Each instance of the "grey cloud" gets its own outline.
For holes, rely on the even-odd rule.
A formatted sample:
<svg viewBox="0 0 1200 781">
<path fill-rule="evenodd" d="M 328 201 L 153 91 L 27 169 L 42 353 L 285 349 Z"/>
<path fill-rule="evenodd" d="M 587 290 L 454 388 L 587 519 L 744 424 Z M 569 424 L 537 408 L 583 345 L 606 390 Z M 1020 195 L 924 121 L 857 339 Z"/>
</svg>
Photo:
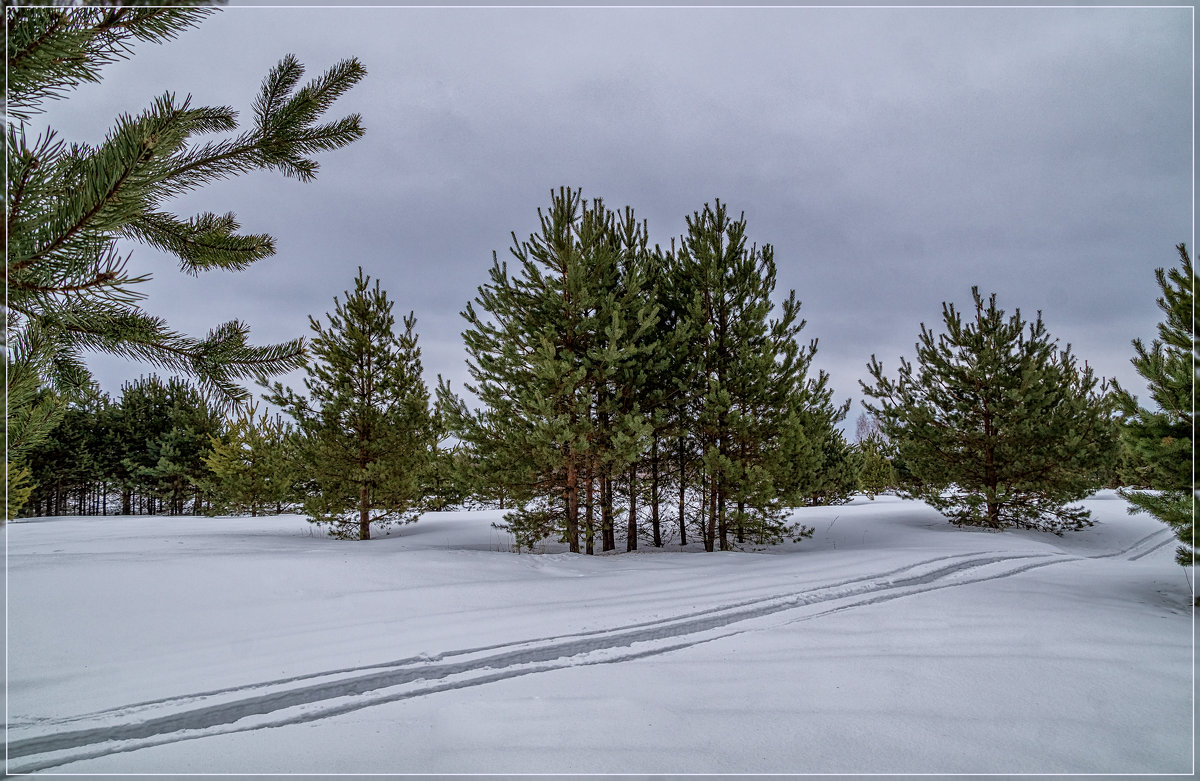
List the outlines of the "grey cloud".
<svg viewBox="0 0 1200 781">
<path fill-rule="evenodd" d="M 505 257 L 513 230 L 522 238 L 536 228 L 536 210 L 559 185 L 582 186 L 586 196 L 634 206 L 661 245 L 683 232 L 685 216 L 717 197 L 746 212 L 752 240 L 775 245 L 782 295 L 795 287 L 839 397 L 856 397 L 871 352 L 894 367 L 898 354 L 910 354 L 921 321 L 936 325 L 944 299 L 964 306 L 975 283 L 1009 309 L 1044 310 L 1049 329 L 1104 373 L 1138 385 L 1128 365 L 1129 339 L 1154 335 L 1154 267 L 1173 263 L 1175 243 L 1191 240 L 1191 25 L 1189 9 L 908 9 L 561 9 L 227 9 L 171 45 L 140 48 L 134 59 L 111 69 L 102 88 L 86 88 L 50 115 L 69 138 L 98 136 L 118 110 L 136 110 L 163 89 L 194 93 L 198 102 L 248 107 L 261 77 L 283 52 L 294 51 L 314 74 L 341 57 L 357 55 L 370 74 L 337 108 L 362 112 L 369 134 L 349 149 L 323 156 L 319 181 L 305 186 L 265 174 L 225 183 L 187 200 L 181 209 L 235 208 L 246 230 L 274 232 L 280 255 L 241 275 L 184 279 L 136 248 L 135 259 L 159 267 L 149 303 L 192 332 L 232 315 L 246 318 L 261 341 L 303 334 L 307 315 L 324 313 L 361 265 L 384 283 L 402 311 L 417 310 L 427 373 L 463 377 L 459 311 L 486 277 L 493 249 Z"/>
</svg>

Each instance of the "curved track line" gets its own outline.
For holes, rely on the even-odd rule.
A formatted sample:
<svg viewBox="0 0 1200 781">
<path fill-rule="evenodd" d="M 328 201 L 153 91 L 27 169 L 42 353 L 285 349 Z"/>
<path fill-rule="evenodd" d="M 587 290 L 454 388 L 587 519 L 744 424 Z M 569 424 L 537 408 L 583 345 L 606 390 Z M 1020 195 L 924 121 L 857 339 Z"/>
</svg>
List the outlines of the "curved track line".
<svg viewBox="0 0 1200 781">
<path fill-rule="evenodd" d="M 692 646 L 746 630 L 720 631 L 734 624 L 808 606 L 849 599 L 847 603 L 808 618 L 933 590 L 1008 577 L 1035 568 L 1079 559 L 1070 555 L 1040 554 L 1014 555 L 962 554 L 935 558 L 886 572 L 787 594 L 779 594 L 664 619 L 609 629 L 470 650 L 451 651 L 432 659 L 417 657 L 382 666 L 377 665 L 334 672 L 357 673 L 341 679 L 292 687 L 134 721 L 52 733 L 14 740 L 8 744 L 8 758 L 43 757 L 10 772 L 32 772 L 76 761 L 207 736 L 310 722 L 389 702 L 572 666 L 618 662 Z M 335 673 L 322 673 L 229 690 L 220 693 L 287 684 Z M 111 717 L 137 717 L 136 705 L 96 714 Z M 186 706 L 196 701 L 197 695 L 160 700 L 153 703 Z M 1006 564 L 1018 565 L 972 578 L 971 571 Z M 926 572 L 921 568 L 939 564 Z"/>
<path fill-rule="evenodd" d="M 60 718 L 48 718 L 19 722 L 10 722 L 10 727 L 60 727 L 79 722 L 133 716 L 141 712 L 167 706 L 188 705 L 230 694 L 275 688 L 288 684 L 376 670 L 389 670 L 441 662 L 447 659 L 493 651 L 526 647 L 530 645 L 598 636 L 609 636 L 616 632 L 643 628 L 680 620 L 701 617 L 761 604 L 765 601 L 787 598 L 793 594 L 775 594 L 720 605 L 700 610 L 677 614 L 670 617 L 603 628 L 447 651 L 432 655 L 424 654 L 390 661 L 304 674 L 265 681 L 137 702 L 118 707 Z M 998 553 L 991 551 L 939 556 L 908 564 L 885 572 L 866 575 L 806 588 L 804 593 L 876 583 L 880 580 L 940 562 Z"/>
</svg>

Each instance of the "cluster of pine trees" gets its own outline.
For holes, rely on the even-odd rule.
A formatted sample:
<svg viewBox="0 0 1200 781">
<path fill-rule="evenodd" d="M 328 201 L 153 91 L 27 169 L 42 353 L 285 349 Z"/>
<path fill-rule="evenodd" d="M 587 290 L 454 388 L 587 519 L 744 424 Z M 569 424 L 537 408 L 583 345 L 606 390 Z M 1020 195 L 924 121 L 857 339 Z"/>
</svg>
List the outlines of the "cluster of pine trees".
<svg viewBox="0 0 1200 781">
<path fill-rule="evenodd" d="M 216 180 L 266 168 L 306 182 L 318 172 L 314 154 L 347 146 L 365 132 L 357 114 L 329 121 L 327 110 L 366 74 L 358 60 L 348 58 L 300 86 L 305 69 L 288 54 L 268 73 L 245 124 L 227 107 L 195 107 L 168 92 L 139 115 L 118 117 L 110 134 L 98 145 L 64 144 L 51 130 L 29 139 L 25 121 L 82 82 L 98 81 L 104 65 L 128 56 L 135 41 L 167 41 L 201 20 L 210 8 L 117 6 L 6 8 L 6 338 L 1 352 L 6 378 L 6 518 L 16 513 L 242 512 L 254 515 L 294 505 L 341 537 L 369 538 L 371 527 L 413 520 L 420 511 L 484 500 L 511 509 L 506 522 L 524 546 L 550 536 L 587 553 L 697 538 L 709 551 L 803 536 L 811 531 L 787 521 L 788 507 L 843 501 L 851 492 L 895 490 L 939 508 L 953 523 L 1063 531 L 1091 522 L 1075 502 L 1106 483 L 1126 485 L 1133 509 L 1152 513 L 1176 529 L 1180 564 L 1194 564 L 1195 274 L 1182 244 L 1180 268 L 1157 272 L 1165 321 L 1150 346 L 1134 341 L 1134 365 L 1149 384 L 1156 410 L 1100 379 L 1048 335 L 1039 315 L 1031 324 L 974 291 L 974 316 L 944 304 L 941 333 L 921 327 L 914 364 L 902 359 L 895 378 L 872 356 L 867 409 L 853 446 L 840 433 L 847 406 L 834 403 L 826 374 L 809 372 L 817 341 L 804 342 L 795 293 L 776 301 L 774 250 L 748 242 L 745 220 L 718 201 L 687 218 L 685 233 L 663 250 L 629 207 L 614 211 L 574 190 L 559 189 L 529 240 L 513 239 L 514 270 L 494 257 L 490 278 L 464 312 L 474 407 L 440 381 L 433 397 L 423 381 L 413 314 L 398 334 L 390 300 L 362 271 L 325 321 L 311 318 L 312 344 L 250 345 L 245 324 L 232 320 L 199 338 L 182 335 L 138 307 L 136 285 L 117 242 L 135 240 L 177 256 L 183 270 L 241 269 L 275 252 L 272 236 L 242 233 L 233 213 L 174 216 L 164 202 Z M 143 379 L 125 386 L 116 402 L 95 391 L 81 354 L 90 349 L 131 357 L 200 381 Z M 297 368 L 306 370 L 305 391 L 271 385 L 267 398 L 290 418 L 259 412 L 240 382 Z"/>
<path fill-rule="evenodd" d="M 772 247 L 748 244 L 745 217 L 734 218 L 720 201 L 689 217 L 685 234 L 667 250 L 649 244 L 648 229 L 630 207 L 612 211 L 601 200 L 585 201 L 579 191 L 563 188 L 539 214 L 540 230 L 522 242 L 513 234 L 514 268 L 494 257 L 489 279 L 463 313 L 469 324 L 464 336 L 478 409 L 471 409 L 442 385 L 438 390 L 451 432 L 462 442 L 476 471 L 477 490 L 516 507 L 506 516 L 509 527 L 524 546 L 548 537 L 565 540 L 572 552 L 613 551 L 622 537 L 625 550 L 636 550 L 642 538 L 659 547 L 669 538 L 701 540 L 706 550 L 728 550 L 734 543 L 768 543 L 810 532 L 784 520 L 787 506 L 842 501 L 857 487 L 851 453 L 837 425 L 848 408 L 833 404 L 826 374 L 808 375 L 817 341 L 802 345 L 797 338 L 803 326 L 795 294 L 774 302 L 776 272 Z"/>
<path fill-rule="evenodd" d="M 306 394 L 298 394 L 276 383 L 267 398 L 288 413 L 271 415 L 250 401 L 222 415 L 222 400 L 177 377 L 164 382 L 154 375 L 123 386 L 117 402 L 96 391 L 68 406 L 55 427 L 25 454 L 21 467 L 31 485 L 24 499 L 26 514 L 242 513 L 254 516 L 296 507 L 340 537 L 370 538 L 370 528 L 414 520 L 419 510 L 442 509 L 462 499 L 456 451 L 438 434 L 436 409 L 430 409 L 430 395 L 422 379 L 414 316 L 406 317 L 404 333 L 397 335 L 387 294 L 360 270 L 354 289 L 335 301 L 335 311 L 324 324 L 313 317 L 310 356 L 304 359 Z"/>
<path fill-rule="evenodd" d="M 839 427 L 849 405 L 835 405 L 824 372 L 810 373 L 817 340 L 804 343 L 795 292 L 776 302 L 772 246 L 748 243 L 744 215 L 735 219 L 720 201 L 686 218 L 687 231 L 666 249 L 649 243 L 647 226 L 627 207 L 617 212 L 564 187 L 539 214 L 540 231 L 513 243 L 514 270 L 494 256 L 489 279 L 463 313 L 475 404 L 468 404 L 440 380 L 433 396 L 424 382 L 413 313 L 398 327 L 387 292 L 362 271 L 323 321 L 313 317 L 303 393 L 274 383 L 265 398 L 288 416 L 270 415 L 248 402 L 224 417 L 222 400 L 179 379 L 144 378 L 124 386 L 117 402 L 97 392 L 69 406 L 54 430 L 24 457 L 27 514 L 262 513 L 297 508 L 341 538 L 369 539 L 371 530 L 413 521 L 423 511 L 480 503 L 508 509 L 505 525 L 525 548 L 549 537 L 585 554 L 696 540 L 709 551 L 802 538 L 812 530 L 788 521 L 788 509 L 892 491 L 928 502 L 957 524 L 1063 531 L 1091 523 L 1076 502 L 1105 484 L 1157 489 L 1127 494 L 1133 503 L 1177 527 L 1182 563 L 1192 561 L 1190 460 L 1194 330 L 1190 306 L 1191 262 L 1181 245 L 1182 269 L 1158 273 L 1168 320 L 1151 348 L 1136 342 L 1138 368 L 1150 381 L 1161 411 L 1149 413 L 1121 388 L 1107 388 L 1036 320 L 1030 324 L 974 291 L 974 318 L 943 305 L 944 333 L 922 326 L 915 364 L 902 359 L 896 380 L 872 357 L 869 414 L 859 416 L 855 444 L 848 444 Z"/>
<path fill-rule="evenodd" d="M 24 461 L 33 483 L 24 507 L 25 515 L 192 514 L 219 512 L 247 512 L 257 515 L 270 503 L 278 508 L 287 496 L 274 488 L 283 481 L 287 433 L 278 417 L 268 421 L 251 403 L 226 420 L 214 399 L 186 380 L 176 377 L 164 380 L 153 374 L 124 385 L 117 400 L 97 391 L 70 405 L 51 434 L 29 450 Z M 267 491 L 260 486 L 263 481 L 271 483 Z"/>
</svg>

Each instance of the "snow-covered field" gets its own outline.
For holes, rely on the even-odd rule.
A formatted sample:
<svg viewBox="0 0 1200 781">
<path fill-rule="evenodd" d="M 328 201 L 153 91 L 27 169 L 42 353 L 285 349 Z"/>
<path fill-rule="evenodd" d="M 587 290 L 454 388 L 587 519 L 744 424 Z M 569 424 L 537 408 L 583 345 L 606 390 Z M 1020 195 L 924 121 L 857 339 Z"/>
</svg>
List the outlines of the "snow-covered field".
<svg viewBox="0 0 1200 781">
<path fill-rule="evenodd" d="M 1066 536 L 957 530 L 926 506 L 885 497 L 798 513 L 816 532 L 813 539 L 760 552 L 705 554 L 672 550 L 601 556 L 511 554 L 507 535 L 490 527 L 499 512 L 440 513 L 370 543 L 339 542 L 314 534 L 304 518 L 58 518 L 12 523 L 7 528 L 8 770 L 65 773 L 803 772 L 946 773 L 1190 773 L 1193 769 L 1193 614 L 1184 570 L 1174 563 L 1171 533 L 1151 517 L 1127 515 L 1125 502 L 1108 492 L 1088 501 L 1098 526 Z"/>
</svg>

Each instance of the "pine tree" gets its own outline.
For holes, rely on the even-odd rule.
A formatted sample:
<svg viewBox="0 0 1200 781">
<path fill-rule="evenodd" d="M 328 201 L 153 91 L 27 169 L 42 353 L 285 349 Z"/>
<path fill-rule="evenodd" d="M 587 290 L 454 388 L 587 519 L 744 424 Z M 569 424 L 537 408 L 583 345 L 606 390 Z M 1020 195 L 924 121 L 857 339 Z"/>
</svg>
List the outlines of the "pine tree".
<svg viewBox="0 0 1200 781">
<path fill-rule="evenodd" d="M 310 316 L 312 359 L 305 361 L 307 398 L 275 382 L 266 400 L 284 409 L 297 422 L 300 434 L 298 456 L 315 489 L 304 498 L 304 510 L 313 523 L 329 525 L 332 536 L 369 540 L 371 523 L 381 527 L 416 521 L 433 433 L 429 407 L 429 394 L 423 380 L 414 314 L 405 317 L 403 332 L 396 335 L 393 305 L 377 281 L 373 285 L 360 266 L 353 291 L 346 291 L 344 300 L 335 297 L 335 313 L 326 315 L 327 325 Z"/>
<path fill-rule="evenodd" d="M 264 411 L 260 414 L 256 403 L 251 402 L 240 407 L 235 415 L 226 421 L 223 436 L 209 435 L 211 450 L 204 460 L 212 475 L 208 485 L 215 507 L 239 513 L 249 513 L 253 518 L 276 510 L 290 497 L 293 466 L 290 462 L 287 448 L 289 432 L 279 415 L 271 416 Z"/>
<path fill-rule="evenodd" d="M 784 481 L 806 471 L 813 462 L 794 460 L 813 457 L 815 451 L 803 445 L 802 416 L 813 412 L 810 403 L 825 380 L 805 376 L 817 343 L 802 348 L 796 339 L 806 323 L 799 318 L 800 305 L 793 290 L 778 308 L 778 316 L 772 317 L 776 271 L 772 246 L 747 246 L 745 216 L 733 220 L 724 204 L 718 201 L 689 217 L 673 263 L 676 283 L 684 293 L 683 314 L 695 339 L 694 363 L 683 381 L 689 392 L 702 504 L 696 525 L 707 551 L 731 548 L 731 531 L 740 539 L 749 533 L 771 541 L 786 533 L 802 533 L 783 524 Z M 793 460 L 785 466 L 781 459 L 784 453 Z"/>
<path fill-rule="evenodd" d="M 896 471 L 892 464 L 890 445 L 879 430 L 871 430 L 855 445 L 860 463 L 859 480 L 860 489 L 872 500 L 879 494 L 892 489 L 897 485 Z"/>
<path fill-rule="evenodd" d="M 18 516 L 36 487 L 36 483 L 32 482 L 32 474 L 30 469 L 26 466 L 6 461 L 5 496 L 5 512 L 2 521 L 11 520 Z"/>
<path fill-rule="evenodd" d="M 1139 338 L 1133 342 L 1135 353 L 1132 363 L 1148 384 L 1151 397 L 1158 408 L 1155 412 L 1139 406 L 1136 398 L 1123 389 L 1116 390 L 1125 417 L 1121 436 L 1138 465 L 1138 483 L 1157 490 L 1152 492 L 1126 491 L 1122 494 L 1132 503 L 1131 512 L 1148 512 L 1172 528 L 1181 544 L 1177 550 L 1177 561 L 1186 567 L 1197 562 L 1194 517 L 1195 485 L 1193 467 L 1195 431 L 1194 391 L 1197 361 L 1200 355 L 1196 339 L 1194 293 L 1197 279 L 1185 244 L 1178 244 L 1180 265 L 1168 271 L 1160 267 L 1155 273 L 1162 295 L 1156 302 L 1166 318 L 1158 326 L 1158 336 L 1148 348 Z"/>
<path fill-rule="evenodd" d="M 473 494 L 474 488 L 471 472 L 471 459 L 466 446 L 455 438 L 451 429 L 451 421 L 457 413 L 456 400 L 447 383 L 438 375 L 438 388 L 431 413 L 432 436 L 429 447 L 428 466 L 424 473 L 422 492 L 425 508 L 432 511 L 443 511 L 462 504 Z"/>
<path fill-rule="evenodd" d="M 253 108 L 253 125 L 239 132 L 235 111 L 227 107 L 192 107 L 191 100 L 166 93 L 138 116 L 122 115 L 100 145 L 66 144 L 50 130 L 30 140 L 25 123 L 49 100 L 66 97 L 79 83 L 99 81 L 103 66 L 129 56 L 135 41 L 166 42 L 197 23 L 213 9 L 172 7 L 6 8 L 6 304 L 10 340 L 5 344 L 10 458 L 42 438 L 65 412 L 65 402 L 89 385 L 82 353 L 95 349 L 198 377 L 204 389 L 234 400 L 247 396 L 239 382 L 258 374 L 285 371 L 297 366 L 304 346 L 300 340 L 265 346 L 250 346 L 246 324 L 236 320 L 218 326 L 201 338 L 183 335 L 137 306 L 138 284 L 149 278 L 127 272 L 128 255 L 118 243 L 133 240 L 176 256 L 187 274 L 213 269 L 239 270 L 275 252 L 274 239 L 264 234 L 242 234 L 234 214 L 205 213 L 185 219 L 168 212 L 166 201 L 216 181 L 263 168 L 305 181 L 313 179 L 319 166 L 309 155 L 346 146 L 364 133 L 357 114 L 320 125 L 323 113 L 366 73 L 356 59 L 345 60 L 297 90 L 304 68 L 289 54 L 268 74 Z M 216 133 L 235 135 L 201 143 L 195 138 Z"/>
<path fill-rule="evenodd" d="M 998 529 L 1010 526 L 1056 532 L 1091 525 L 1085 509 L 1067 506 L 1098 489 L 1118 454 L 1109 399 L 1086 363 L 1081 369 L 1068 348 L 1059 349 L 1044 327 L 1040 316 L 1027 328 L 1018 311 L 1006 319 L 993 294 L 986 304 L 974 287 L 975 319 L 967 322 L 952 304 L 942 304 L 946 333 L 937 336 L 923 325 L 916 349 L 917 367 L 902 358 L 897 381 L 884 377 L 882 365 L 873 356 L 868 368 L 876 384 L 861 383 L 865 394 L 877 401 L 865 407 L 880 418 L 883 432 L 895 446 L 906 477 L 905 494 L 926 501 L 956 524 L 978 525 Z"/>
<path fill-rule="evenodd" d="M 648 353 L 643 334 L 655 324 L 655 308 L 644 298 L 644 274 L 632 259 L 644 249 L 645 227 L 638 225 L 629 209 L 619 217 L 597 200 L 585 205 L 579 191 L 561 188 L 545 213 L 539 208 L 540 231 L 522 243 L 514 233 L 511 253 L 520 265 L 515 278 L 494 254 L 490 280 L 462 313 L 470 326 L 464 333 L 473 383 L 466 386 L 484 405 L 478 412 L 458 414 L 454 429 L 478 457 L 481 478 L 513 499 L 517 509 L 505 516 L 509 527 L 526 546 L 549 535 L 566 539 L 571 552 L 580 552 L 581 507 L 591 493 L 593 481 L 598 484 L 603 548 L 609 551 L 615 544 L 612 486 L 638 455 L 650 428 L 629 387 L 632 367 Z"/>
</svg>

